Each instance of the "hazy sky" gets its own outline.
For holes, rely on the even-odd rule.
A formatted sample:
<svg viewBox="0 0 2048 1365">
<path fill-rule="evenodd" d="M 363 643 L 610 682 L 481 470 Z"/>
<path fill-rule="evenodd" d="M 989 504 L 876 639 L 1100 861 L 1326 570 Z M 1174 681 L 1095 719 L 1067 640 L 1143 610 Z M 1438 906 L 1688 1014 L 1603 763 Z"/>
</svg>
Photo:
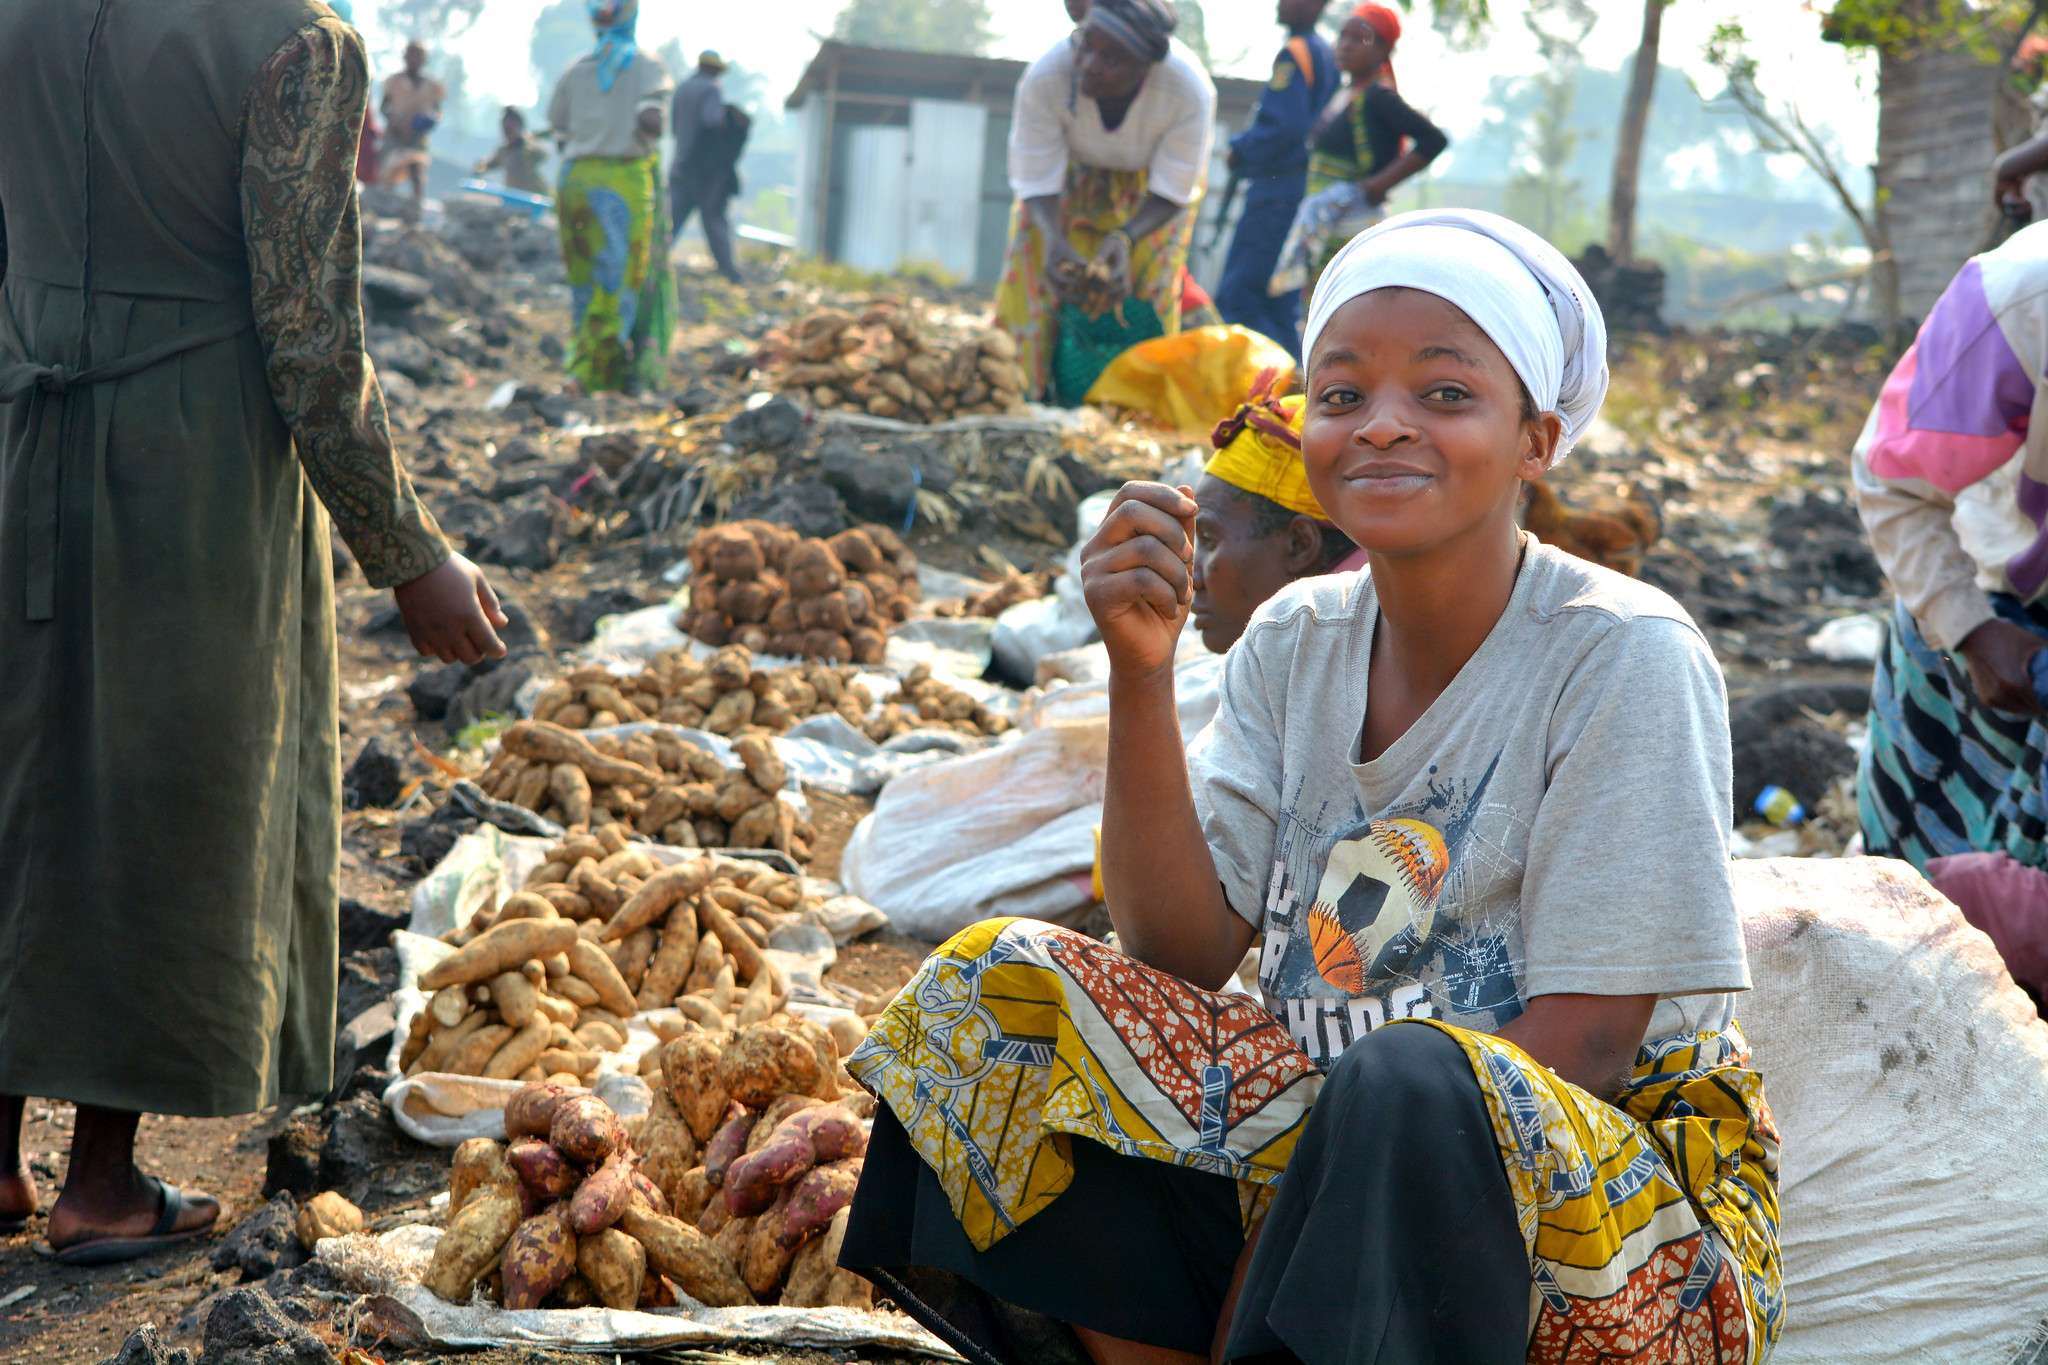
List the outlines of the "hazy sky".
<svg viewBox="0 0 2048 1365">
<path fill-rule="evenodd" d="M 1664 14 L 1662 60 L 1690 73 L 1703 94 L 1711 96 L 1722 83 L 1699 53 L 1714 24 L 1730 16 L 1742 19 L 1761 63 L 1760 82 L 1772 95 L 1795 96 L 1809 120 L 1833 131 L 1850 166 L 1866 166 L 1875 158 L 1875 62 L 1820 41 L 1818 14 L 1792 0 L 1674 0 Z M 670 0 L 643 0 L 639 37 L 651 49 L 677 36 L 688 50 L 711 47 L 767 76 L 778 98 L 787 93 L 816 49 L 811 33 L 828 33 L 842 0 L 775 0 L 739 5 Z M 1528 73 L 1541 64 L 1521 20 L 1524 0 L 1493 0 L 1497 21 L 1491 41 L 1479 51 L 1454 54 L 1430 28 L 1420 0 L 1394 59 L 1403 94 L 1455 136 L 1483 118 L 1478 102 L 1493 75 Z M 532 24 L 546 0 L 489 0 L 482 21 L 451 45 L 464 58 L 474 90 L 512 103 L 529 104 L 536 98 L 526 52 Z M 1283 35 L 1272 21 L 1271 0 L 1204 0 L 1211 55 L 1225 74 L 1263 76 Z M 1060 0 L 991 0 L 998 34 L 995 55 L 1028 59 L 1039 55 L 1070 28 Z M 1591 0 L 1600 18 L 1584 46 L 1585 60 L 1594 66 L 1613 67 L 1638 43 L 1642 0 Z M 374 50 L 387 50 L 396 37 L 377 26 L 378 0 L 357 0 L 356 7 Z"/>
</svg>

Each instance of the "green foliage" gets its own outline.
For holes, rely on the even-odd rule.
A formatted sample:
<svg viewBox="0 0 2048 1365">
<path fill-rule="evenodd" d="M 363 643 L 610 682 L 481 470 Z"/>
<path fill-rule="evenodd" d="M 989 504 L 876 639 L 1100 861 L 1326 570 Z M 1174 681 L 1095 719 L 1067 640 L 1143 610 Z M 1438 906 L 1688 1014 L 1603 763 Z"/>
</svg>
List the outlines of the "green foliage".
<svg viewBox="0 0 2048 1365">
<path fill-rule="evenodd" d="M 510 718 L 499 713 L 489 712 L 473 720 L 454 735 L 451 740 L 451 747 L 457 751 L 475 750 L 482 747 L 485 743 L 494 738 L 510 723 Z"/>
<path fill-rule="evenodd" d="M 985 55 L 994 40 L 989 0 L 850 0 L 835 22 L 833 37 L 858 45 L 908 50 Z"/>
<path fill-rule="evenodd" d="M 1454 51 L 1468 51 L 1480 46 L 1490 37 L 1492 25 L 1491 0 L 1431 0 L 1429 21 L 1434 29 Z M 1333 41 L 1353 12 L 1354 5 L 1334 2 L 1325 12 L 1322 23 Z M 1413 14 L 1414 0 L 1392 0 L 1404 14 Z"/>
<path fill-rule="evenodd" d="M 1822 37 L 1852 49 L 1874 49 L 1890 55 L 1908 55 L 1921 48 L 1965 45 L 1986 62 L 2002 63 L 2009 58 L 2010 35 L 2015 34 L 2034 11 L 2032 0 L 1838 0 L 1822 19 Z"/>
</svg>

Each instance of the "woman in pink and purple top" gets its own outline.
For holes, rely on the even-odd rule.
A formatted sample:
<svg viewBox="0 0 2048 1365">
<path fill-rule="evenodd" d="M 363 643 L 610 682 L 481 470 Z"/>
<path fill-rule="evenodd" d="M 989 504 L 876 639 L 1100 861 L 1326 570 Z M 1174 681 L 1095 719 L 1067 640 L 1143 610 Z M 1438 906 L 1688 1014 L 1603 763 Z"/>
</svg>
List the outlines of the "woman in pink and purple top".
<svg viewBox="0 0 2048 1365">
<path fill-rule="evenodd" d="M 1888 379 L 1854 451 L 1854 475 L 1860 513 L 1898 600 L 1875 674 L 1868 745 L 1859 774 L 1860 815 L 1869 852 L 1908 860 L 1942 882 L 1940 859 L 1971 853 L 2005 855 L 2009 875 L 2048 865 L 2048 813 L 2041 790 L 2048 735 L 2036 682 L 2048 679 L 2048 442 L 2048 223 L 2026 228 L 1963 266 Z M 2022 878 L 2048 888 L 2048 877 L 2036 872 Z"/>
</svg>

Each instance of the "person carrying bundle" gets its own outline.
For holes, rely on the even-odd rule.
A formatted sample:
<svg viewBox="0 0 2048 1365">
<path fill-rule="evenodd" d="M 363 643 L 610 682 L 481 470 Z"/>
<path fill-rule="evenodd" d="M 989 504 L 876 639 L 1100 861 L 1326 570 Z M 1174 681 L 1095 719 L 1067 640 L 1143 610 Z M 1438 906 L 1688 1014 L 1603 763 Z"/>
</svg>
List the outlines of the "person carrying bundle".
<svg viewBox="0 0 2048 1365">
<path fill-rule="evenodd" d="M 939 947 L 847 1064 L 883 1100 L 840 1259 L 966 1352 L 1006 1360 L 1184 1361 L 1760 1361 L 1783 1325 L 1774 1126 L 1732 1010 L 1749 977 L 1726 852 L 1731 780 L 1724 682 L 1700 630 L 1664 593 L 1535 542 L 1514 525 L 1522 484 L 1544 474 L 1594 419 L 1607 388 L 1604 323 L 1582 278 L 1535 234 L 1493 214 L 1452 210 L 1401 215 L 1350 242 L 1325 272 L 1308 310 L 1302 456 L 1317 502 L 1370 557 L 1367 572 L 1301 579 L 1263 606 L 1226 660 L 1216 720 L 1182 755 L 1171 667 L 1191 593 L 1193 499 L 1161 484 L 1128 483 L 1083 553 L 1083 588 L 1112 660 L 1102 874 L 1122 950 L 1033 920 L 990 920 Z M 1256 947 L 1259 997 L 1216 994 Z"/>
<path fill-rule="evenodd" d="M 1032 400 L 1045 396 L 1051 383 L 1055 400 L 1077 404 L 1104 363 L 1127 344 L 1179 330 L 1183 272 L 1208 166 L 1214 125 L 1215 89 L 1198 61 L 1171 37 L 1176 19 L 1166 0 L 1094 0 L 1078 28 L 1028 67 L 1017 87 L 1009 143 L 1009 177 L 1015 198 L 1008 255 L 995 300 L 996 323 L 1015 339 Z M 1055 367 L 1056 348 L 1069 357 L 1065 367 Z"/>
</svg>

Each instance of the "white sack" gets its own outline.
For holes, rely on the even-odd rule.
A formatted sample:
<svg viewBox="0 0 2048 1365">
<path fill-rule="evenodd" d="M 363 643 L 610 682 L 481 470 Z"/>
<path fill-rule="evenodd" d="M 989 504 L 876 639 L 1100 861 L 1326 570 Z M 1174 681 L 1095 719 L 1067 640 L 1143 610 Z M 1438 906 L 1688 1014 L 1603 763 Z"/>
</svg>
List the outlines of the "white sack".
<svg viewBox="0 0 2048 1365">
<path fill-rule="evenodd" d="M 858 824 L 841 859 L 841 876 L 848 890 L 886 913 L 897 932 L 937 942 L 978 920 L 1005 913 L 1057 920 L 1089 902 L 1087 893 L 1066 879 L 1091 870 L 1106 768 L 1107 719 L 1090 719 L 1078 724 L 1037 727 L 1013 742 L 904 773 L 884 789 L 873 812 Z"/>
<path fill-rule="evenodd" d="M 2048 1309 L 2048 1031 L 1988 940 L 1904 862 L 1873 858 L 1818 860 L 1786 858 L 1733 865 L 1754 986 L 1736 1005 L 1782 1137 L 1781 1200 L 1787 1322 L 1773 1365 L 2032 1361 Z"/>
</svg>

